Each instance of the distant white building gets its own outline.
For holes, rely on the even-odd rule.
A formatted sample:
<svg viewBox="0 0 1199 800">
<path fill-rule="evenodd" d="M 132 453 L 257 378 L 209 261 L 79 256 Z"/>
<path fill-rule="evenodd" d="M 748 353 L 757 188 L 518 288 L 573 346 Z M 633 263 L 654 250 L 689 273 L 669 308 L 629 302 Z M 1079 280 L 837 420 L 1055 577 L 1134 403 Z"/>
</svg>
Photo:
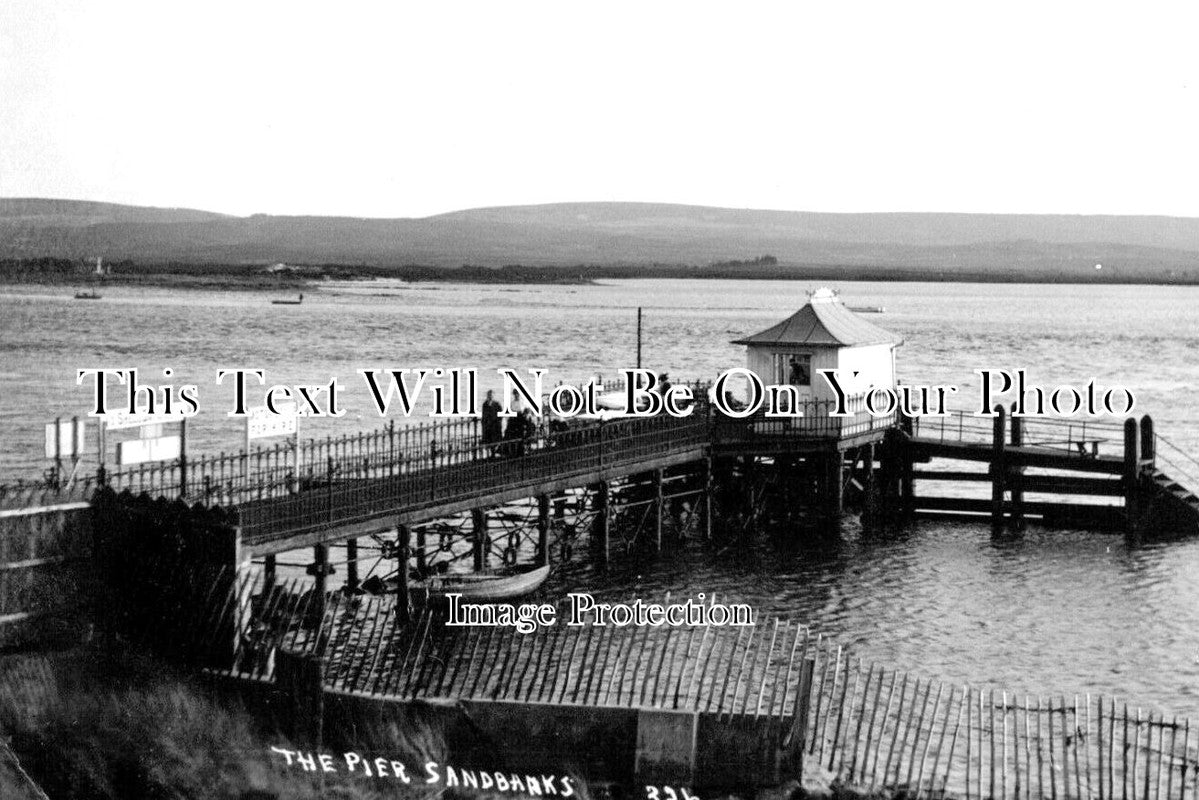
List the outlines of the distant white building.
<svg viewBox="0 0 1199 800">
<path fill-rule="evenodd" d="M 732 342 L 747 347 L 747 367 L 767 384 L 789 384 L 797 387 L 801 400 L 835 400 L 835 393 L 816 371 L 822 369 L 836 369 L 841 385 L 849 395 L 862 395 L 871 387 L 894 389 L 896 385 L 895 350 L 904 342 L 899 336 L 863 319 L 844 305 L 832 290 L 820 289 L 811 295 L 808 303 L 788 318 L 758 333 Z"/>
</svg>

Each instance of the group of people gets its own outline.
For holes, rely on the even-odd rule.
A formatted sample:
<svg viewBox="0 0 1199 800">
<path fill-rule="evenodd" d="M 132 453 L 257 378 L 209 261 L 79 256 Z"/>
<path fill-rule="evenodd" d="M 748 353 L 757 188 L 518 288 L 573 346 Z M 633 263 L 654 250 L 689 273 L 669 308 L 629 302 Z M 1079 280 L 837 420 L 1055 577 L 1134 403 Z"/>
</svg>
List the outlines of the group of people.
<svg viewBox="0 0 1199 800">
<path fill-rule="evenodd" d="M 488 390 L 481 409 L 481 433 L 483 444 L 490 448 L 490 455 L 523 456 L 530 442 L 538 433 L 538 423 L 529 407 L 520 408 L 515 416 L 504 418 L 500 416 L 501 404 L 494 398 L 494 391 Z M 519 407 L 518 396 L 514 390 L 513 394 L 514 400 L 513 405 Z"/>
</svg>

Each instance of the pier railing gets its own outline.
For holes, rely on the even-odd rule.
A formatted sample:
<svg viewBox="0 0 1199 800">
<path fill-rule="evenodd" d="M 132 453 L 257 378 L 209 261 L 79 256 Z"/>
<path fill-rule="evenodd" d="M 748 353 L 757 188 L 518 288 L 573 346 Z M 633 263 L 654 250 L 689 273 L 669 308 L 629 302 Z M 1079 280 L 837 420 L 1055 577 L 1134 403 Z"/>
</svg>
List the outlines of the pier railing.
<svg viewBox="0 0 1199 800">
<path fill-rule="evenodd" d="M 1067 450 L 1080 455 L 1095 455 L 1103 443 L 1111 443 L 1118 450 L 1122 448 L 1124 426 L 1122 422 L 1098 420 L 1050 419 L 1039 417 L 1021 417 L 1022 445 Z M 992 441 L 994 433 L 993 417 L 975 416 L 972 412 L 952 411 L 944 415 L 912 417 L 912 433 L 917 438 L 944 443 L 987 443 Z"/>
<path fill-rule="evenodd" d="M 781 443 L 810 440 L 833 440 L 850 438 L 888 429 L 895 425 L 897 418 L 894 412 L 876 415 L 868 411 L 864 402 L 865 394 L 849 398 L 846 405 L 847 416 L 834 416 L 839 407 L 835 401 L 808 401 L 800 403 L 794 410 L 799 413 L 770 416 L 763 409 L 742 419 L 716 414 L 713 418 L 713 444 L 744 443 L 752 441 L 777 440 Z"/>
<path fill-rule="evenodd" d="M 242 531 L 250 539 L 261 542 L 280 530 L 292 533 L 367 520 L 402 509 L 414 509 L 485 496 L 520 487 L 595 473 L 676 453 L 701 449 L 709 441 L 709 417 L 705 411 L 683 419 L 665 416 L 603 422 L 518 440 L 484 443 L 479 437 L 436 438 L 436 427 L 419 438 L 428 446 L 362 462 L 361 467 L 339 471 L 337 461 L 332 466 L 332 478 L 296 488 L 289 472 L 279 472 L 256 488 L 259 497 L 243 500 L 239 508 Z"/>
<path fill-rule="evenodd" d="M 1187 487 L 1191 491 L 1199 489 L 1199 460 L 1171 442 L 1160 434 L 1154 434 L 1154 455 L 1156 460 L 1168 468 L 1169 476 Z"/>
<path fill-rule="evenodd" d="M 860 396 L 851 399 L 851 417 L 833 417 L 834 403 L 814 400 L 799 405 L 797 415 L 771 418 L 760 412 L 746 418 L 725 417 L 709 404 L 706 384 L 693 384 L 696 406 L 689 417 L 618 418 L 607 421 L 554 420 L 543 416 L 536 429 L 523 438 L 483 442 L 478 419 L 400 426 L 393 423 L 369 432 L 281 443 L 239 451 L 200 455 L 89 475 L 73 482 L 70 493 L 85 499 L 97 486 L 243 509 L 243 524 L 250 529 L 269 527 L 268 519 L 317 527 L 363 518 L 401 502 L 412 507 L 544 480 L 592 472 L 714 443 L 741 444 L 844 438 L 886 429 L 895 424 L 895 415 L 877 416 L 866 413 Z M 31 496 L 47 488 L 30 486 L 8 492 L 15 498 Z"/>
</svg>

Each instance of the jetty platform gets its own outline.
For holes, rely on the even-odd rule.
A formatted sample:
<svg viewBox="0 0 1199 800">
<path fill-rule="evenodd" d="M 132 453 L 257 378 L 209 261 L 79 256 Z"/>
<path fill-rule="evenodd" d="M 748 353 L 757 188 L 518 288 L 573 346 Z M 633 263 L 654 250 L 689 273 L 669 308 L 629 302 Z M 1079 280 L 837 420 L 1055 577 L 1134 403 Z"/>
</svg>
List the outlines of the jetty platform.
<svg viewBox="0 0 1199 800">
<path fill-rule="evenodd" d="M 551 628 L 532 633 L 448 628 L 408 582 L 417 575 L 594 558 L 601 562 L 685 536 L 736 538 L 770 526 L 790 536 L 823 536 L 847 512 L 883 529 L 926 514 L 988 521 L 1004 536 L 1030 521 L 1143 535 L 1199 534 L 1199 502 L 1189 490 L 1188 457 L 1165 442 L 1147 416 L 1118 423 L 1031 422 L 998 409 L 995 417 L 832 416 L 828 404 L 812 403 L 795 418 L 722 416 L 701 394 L 692 416 L 601 421 L 538 434 L 509 450 L 483 442 L 473 421 L 396 428 L 106 473 L 73 491 L 7 492 L 0 512 L 6 593 L 0 631 L 9 650 L 29 649 L 53 622 L 101 618 L 115 641 L 148 648 L 285 717 L 298 736 L 334 741 L 365 723 L 430 712 L 481 731 L 504 745 L 509 764 L 551 764 L 566 740 L 592 773 L 617 781 L 686 786 L 729 786 L 751 773 L 765 785 L 802 775 L 887 791 L 977 797 L 1194 797 L 1196 758 L 1187 723 L 1139 716 L 1102 698 L 1013 698 L 970 687 L 950 687 L 859 662 L 794 619 L 760 619 L 752 630 Z M 44 585 L 48 575 L 95 591 L 58 595 L 60 606 L 37 606 L 27 586 Z M 387 568 L 398 589 L 381 597 L 362 593 L 367 571 Z"/>
</svg>

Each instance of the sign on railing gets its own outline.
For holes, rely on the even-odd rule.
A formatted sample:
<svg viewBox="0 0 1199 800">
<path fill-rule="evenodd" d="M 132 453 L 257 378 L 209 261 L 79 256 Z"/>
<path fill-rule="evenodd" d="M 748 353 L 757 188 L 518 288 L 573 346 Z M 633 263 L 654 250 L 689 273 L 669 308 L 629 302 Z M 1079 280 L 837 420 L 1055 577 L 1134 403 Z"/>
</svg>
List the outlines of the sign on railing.
<svg viewBox="0 0 1199 800">
<path fill-rule="evenodd" d="M 272 412 L 265 407 L 251 408 L 246 419 L 247 421 L 246 437 L 248 441 L 255 439 L 298 434 L 298 421 L 299 415 L 294 400 L 276 404 L 277 412 Z"/>
<path fill-rule="evenodd" d="M 182 441 L 180 436 L 174 435 L 125 441 L 118 443 L 117 450 L 118 464 L 122 466 L 157 461 L 179 459 L 182 453 Z"/>
</svg>

